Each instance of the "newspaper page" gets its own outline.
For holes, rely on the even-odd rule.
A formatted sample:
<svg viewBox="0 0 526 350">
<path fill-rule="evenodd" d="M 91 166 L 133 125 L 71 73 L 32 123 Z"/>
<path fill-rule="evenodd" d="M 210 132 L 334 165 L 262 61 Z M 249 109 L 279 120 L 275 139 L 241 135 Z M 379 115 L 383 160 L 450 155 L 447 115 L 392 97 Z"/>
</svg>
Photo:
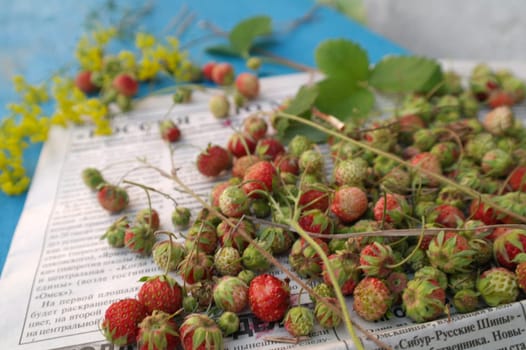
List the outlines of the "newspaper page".
<svg viewBox="0 0 526 350">
<path fill-rule="evenodd" d="M 225 144 L 232 131 L 239 127 L 243 118 L 252 113 L 273 108 L 283 99 L 293 96 L 299 87 L 310 80 L 313 76 L 299 74 L 263 79 L 261 98 L 236 111 L 227 119 L 215 119 L 208 111 L 208 93 L 198 93 L 193 103 L 172 108 L 171 97 L 153 97 L 141 102 L 135 111 L 114 120 L 114 134 L 107 137 L 94 137 L 91 127 L 78 127 L 67 129 L 53 129 L 43 149 L 36 173 L 0 281 L 0 308 L 5 316 L 0 321 L 3 336 L 0 340 L 0 349 L 30 350 L 35 349 L 107 350 L 119 348 L 106 342 L 98 327 L 106 309 L 113 301 L 128 297 L 135 297 L 140 287 L 139 277 L 162 273 L 152 260 L 123 249 L 110 248 L 100 237 L 111 223 L 121 215 L 110 215 L 98 206 L 95 194 L 83 184 L 79 173 L 86 167 L 100 168 L 109 182 L 117 182 L 125 178 L 173 195 L 179 203 L 192 209 L 195 214 L 200 208 L 191 197 L 179 191 L 174 183 L 138 162 L 139 157 L 151 165 L 169 172 L 173 164 L 169 149 L 159 136 L 158 122 L 169 117 L 180 126 L 183 137 L 174 149 L 173 162 L 181 179 L 206 200 L 214 183 L 225 180 L 226 176 L 211 180 L 198 173 L 194 165 L 197 154 L 209 143 Z M 400 305 L 393 308 L 391 318 L 372 323 L 353 317 L 359 328 L 373 333 L 384 343 L 396 349 L 525 349 L 526 329 L 525 301 L 464 315 L 456 315 L 431 323 L 415 324 L 405 316 Z M 299 344 L 274 343 L 268 337 L 288 336 L 286 331 L 280 323 L 263 323 L 249 313 L 240 314 L 240 331 L 225 339 L 225 350 L 310 348 L 323 349 L 354 349 L 354 345 L 345 327 L 330 329 L 315 328 L 309 339 Z M 151 193 L 152 207 L 159 211 L 163 228 L 172 230 L 170 219 L 173 204 L 161 195 Z M 133 214 L 147 206 L 145 191 L 137 187 L 127 187 L 131 203 L 124 214 Z M 366 349 L 378 349 L 377 345 L 358 332 Z M 297 300 L 300 287 L 292 283 L 291 288 L 293 300 Z M 301 302 L 310 303 L 309 298 L 303 293 Z M 348 309 L 352 311 L 352 298 L 348 298 Z M 272 270 L 275 275 L 285 277 L 280 271 Z M 287 256 L 279 258 L 286 264 Z"/>
</svg>

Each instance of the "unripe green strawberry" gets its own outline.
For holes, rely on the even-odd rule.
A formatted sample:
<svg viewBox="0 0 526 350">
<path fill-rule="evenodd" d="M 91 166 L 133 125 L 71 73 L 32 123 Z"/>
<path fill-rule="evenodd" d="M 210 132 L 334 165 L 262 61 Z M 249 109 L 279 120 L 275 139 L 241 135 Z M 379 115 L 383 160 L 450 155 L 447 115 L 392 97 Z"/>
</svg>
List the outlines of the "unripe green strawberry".
<svg viewBox="0 0 526 350">
<path fill-rule="evenodd" d="M 266 243 L 270 245 L 272 253 L 276 255 L 286 253 L 291 247 L 294 241 L 294 236 L 292 232 L 279 227 L 272 226 L 268 226 L 258 233 L 258 240 L 268 242 Z"/>
<path fill-rule="evenodd" d="M 129 222 L 127 216 L 122 216 L 110 225 L 106 232 L 102 235 L 100 239 L 106 239 L 109 245 L 117 248 L 124 247 L 124 239 L 126 230 L 129 228 Z"/>
<path fill-rule="evenodd" d="M 343 251 L 333 254 L 328 257 L 330 265 L 334 273 L 341 291 L 345 295 L 351 295 L 360 279 L 359 258 L 356 254 L 346 251 Z M 322 276 L 324 281 L 328 286 L 332 282 L 329 276 L 327 266 L 323 263 L 323 267 Z"/>
<path fill-rule="evenodd" d="M 135 219 L 137 223 L 141 223 L 147 225 L 151 228 L 152 232 L 158 230 L 160 223 L 159 215 L 157 211 L 154 209 L 145 208 L 137 212 Z"/>
<path fill-rule="evenodd" d="M 261 198 L 257 198 L 252 200 L 251 201 L 249 211 L 251 214 L 258 218 L 267 218 L 271 213 L 271 207 L 267 199 Z"/>
<path fill-rule="evenodd" d="M 248 304 L 248 285 L 243 281 L 237 277 L 231 276 L 224 276 L 218 280 L 213 289 L 213 298 L 216 306 L 217 306 L 223 310 L 238 313 L 242 311 Z"/>
<path fill-rule="evenodd" d="M 359 282 L 354 291 L 354 296 L 353 309 L 359 316 L 368 321 L 377 321 L 389 312 L 392 302 L 392 295 L 389 289 L 381 279 L 374 277 L 365 277 Z"/>
<path fill-rule="evenodd" d="M 271 263 L 256 247 L 257 244 L 260 248 L 262 248 L 270 254 L 272 254 L 271 246 L 268 242 L 257 240 L 253 241 L 255 242 L 249 244 L 247 248 L 243 251 L 242 256 L 242 263 L 245 268 L 252 271 L 257 272 L 263 272 L 271 268 Z"/>
<path fill-rule="evenodd" d="M 400 194 L 405 194 L 410 187 L 411 183 L 411 177 L 409 173 L 399 167 L 395 167 L 388 172 L 380 181 L 380 188 L 385 191 Z"/>
<path fill-rule="evenodd" d="M 233 312 L 227 311 L 222 313 L 220 317 L 218 318 L 217 323 L 219 327 L 222 331 L 225 336 L 228 336 L 235 333 L 239 330 L 240 322 L 238 315 Z"/>
<path fill-rule="evenodd" d="M 193 91 L 192 88 L 184 87 L 186 86 L 182 86 L 177 88 L 176 89 L 172 96 L 172 100 L 174 104 L 187 103 L 191 101 L 192 99 L 192 95 Z M 173 142 L 175 141 L 171 141 L 169 142 Z"/>
<path fill-rule="evenodd" d="M 293 270 L 303 277 L 316 277 L 320 275 L 322 271 L 322 259 L 310 244 L 302 238 L 300 238 L 293 243 L 289 257 L 289 262 Z M 320 239 L 315 238 L 316 243 L 321 247 L 325 254 L 328 254 L 329 249 L 326 243 Z"/>
<path fill-rule="evenodd" d="M 445 306 L 445 301 L 446 295 L 444 289 L 439 286 L 437 281 L 429 279 L 412 279 L 408 284 L 402 295 L 403 305 L 406 312 L 406 315 L 414 321 L 420 323 L 434 320 L 443 314 Z"/>
<path fill-rule="evenodd" d="M 171 220 L 174 227 L 179 228 L 186 228 L 188 225 L 190 221 L 191 213 L 189 209 L 185 207 L 180 206 L 176 206 L 174 210 L 171 215 Z"/>
<path fill-rule="evenodd" d="M 249 208 L 250 202 L 249 198 L 242 189 L 238 186 L 229 186 L 223 190 L 219 198 L 219 208 L 223 214 L 229 217 L 234 217 L 238 218 L 245 214 Z"/>
<path fill-rule="evenodd" d="M 221 330 L 213 320 L 204 314 L 194 314 L 196 313 L 186 316 L 179 329 L 182 344 L 185 350 L 223 350 L 223 336 Z"/>
<path fill-rule="evenodd" d="M 427 122 L 430 121 L 432 114 L 432 106 L 425 96 L 420 95 L 416 94 L 408 94 L 402 103 L 402 108 L 398 111 L 398 115 L 408 115 L 412 114 L 417 115 Z"/>
<path fill-rule="evenodd" d="M 413 145 L 422 151 L 425 152 L 429 150 L 434 146 L 438 139 L 438 134 L 435 130 L 431 129 L 420 129 L 413 134 Z"/>
<path fill-rule="evenodd" d="M 490 133 L 498 136 L 506 134 L 514 125 L 514 115 L 512 110 L 507 106 L 502 106 L 494 109 L 487 113 L 483 121 L 483 125 L 486 130 Z"/>
<path fill-rule="evenodd" d="M 311 309 L 304 306 L 295 306 L 290 309 L 285 316 L 283 321 L 285 329 L 294 337 L 298 337 L 305 336 L 309 335 L 312 331 L 314 326 L 314 315 Z"/>
<path fill-rule="evenodd" d="M 261 66 L 262 62 L 260 58 L 258 57 L 250 57 L 246 62 L 246 67 L 252 70 L 256 70 L 257 71 Z"/>
<path fill-rule="evenodd" d="M 153 246 L 155 243 L 155 237 L 152 230 L 148 225 L 143 224 L 139 224 L 128 228 L 125 233 L 124 240 L 126 247 L 135 252 L 141 255 L 148 256 L 151 254 Z"/>
<path fill-rule="evenodd" d="M 316 174 L 322 172 L 325 164 L 323 156 L 319 151 L 314 149 L 310 149 L 302 153 L 299 159 L 299 163 L 298 164 L 301 172 L 306 173 L 312 174 Z"/>
<path fill-rule="evenodd" d="M 460 117 L 461 107 L 459 99 L 455 96 L 451 95 L 446 95 L 441 97 L 440 97 L 435 106 L 436 109 L 435 122 L 440 123 L 449 123 L 457 121 Z"/>
<path fill-rule="evenodd" d="M 218 249 L 214 256 L 214 266 L 217 272 L 221 275 L 227 275 L 234 276 L 238 274 L 242 269 L 241 261 L 241 257 L 238 250 L 232 247 L 225 246 Z"/>
<path fill-rule="evenodd" d="M 152 350 L 175 349 L 179 342 L 178 326 L 177 325 L 171 314 L 159 310 L 155 310 L 152 314 L 144 319 L 139 325 L 139 333 L 137 337 L 138 350 Z"/>
<path fill-rule="evenodd" d="M 314 315 L 319 324 L 324 328 L 327 329 L 335 327 L 338 327 L 341 322 L 341 316 L 326 304 L 327 302 L 337 308 L 339 307 L 337 299 L 333 297 L 329 297 L 324 301 L 320 301 L 316 302 L 314 310 Z"/>
<path fill-rule="evenodd" d="M 469 272 L 465 273 L 460 273 L 452 274 L 448 276 L 448 287 L 450 291 L 454 294 L 462 290 L 468 289 L 471 290 L 475 290 L 476 286 L 477 274 L 473 272 Z"/>
<path fill-rule="evenodd" d="M 459 208 L 463 208 L 465 204 L 465 194 L 457 188 L 449 185 L 446 185 L 441 188 L 437 196 L 436 202 L 440 205 L 445 204 Z"/>
<path fill-rule="evenodd" d="M 225 95 L 221 94 L 216 94 L 211 97 L 208 104 L 210 112 L 211 112 L 214 117 L 219 118 L 226 118 L 229 114 L 230 107 L 230 103 Z"/>
<path fill-rule="evenodd" d="M 153 245 L 152 253 L 153 259 L 157 266 L 163 271 L 176 271 L 178 266 L 184 257 L 186 253 L 184 246 L 178 242 L 167 240 L 158 242 Z"/>
<path fill-rule="evenodd" d="M 461 313 L 467 313 L 475 311 L 479 308 L 479 293 L 471 289 L 462 289 L 454 294 L 452 301 L 452 303 L 456 310 Z"/>
<path fill-rule="evenodd" d="M 444 169 L 452 165 L 457 161 L 460 154 L 459 147 L 456 142 L 448 141 L 447 141 L 437 143 L 430 148 L 430 153 L 436 156 L 440 163 L 442 168 Z"/>
<path fill-rule="evenodd" d="M 97 191 L 97 199 L 100 205 L 105 209 L 111 213 L 116 213 L 121 211 L 127 207 L 129 200 L 126 190 L 120 187 L 110 184 L 104 183 L 98 187 Z"/>
<path fill-rule="evenodd" d="M 441 288 L 445 290 L 448 286 L 448 279 L 447 274 L 435 267 L 431 266 L 424 266 L 417 270 L 414 275 L 414 279 L 428 279 L 436 281 Z"/>
<path fill-rule="evenodd" d="M 139 280 L 143 283 L 138 293 L 138 299 L 146 308 L 150 314 L 155 310 L 160 310 L 165 312 L 168 314 L 172 314 L 182 307 L 182 290 L 174 278 L 167 275 L 156 275 L 158 276 L 144 277 Z"/>
<path fill-rule="evenodd" d="M 458 95 L 463 91 L 462 80 L 459 74 L 453 71 L 446 71 L 444 74 L 443 86 L 442 84 L 439 89 L 439 93 L 443 94 Z"/>
<path fill-rule="evenodd" d="M 397 135 L 395 131 L 390 128 L 386 126 L 379 124 L 375 124 L 369 131 L 365 132 L 363 136 L 364 141 L 374 147 L 384 151 L 390 151 L 395 144 L 397 140 Z"/>
<path fill-rule="evenodd" d="M 497 148 L 489 151 L 485 153 L 481 161 L 481 168 L 484 173 L 491 176 L 495 177 L 499 177 L 504 176 L 508 174 L 513 165 L 513 159 L 509 153 Z"/>
<path fill-rule="evenodd" d="M 129 299 L 123 299 L 113 303 L 106 309 L 104 319 L 101 325 L 101 330 L 105 338 L 111 343 L 118 346 L 124 346 L 136 343 L 136 339 L 139 332 L 139 324 L 148 314 L 146 307 L 136 299 L 127 298 Z"/>
<path fill-rule="evenodd" d="M 288 152 L 293 156 L 299 158 L 303 152 L 313 149 L 314 143 L 307 137 L 303 135 L 297 134 L 299 135 L 296 135 L 289 141 L 288 146 Z"/>
<path fill-rule="evenodd" d="M 191 226 L 187 232 L 186 237 L 185 244 L 185 248 L 189 251 L 194 249 L 205 252 L 206 254 L 210 254 L 214 253 L 217 247 L 217 243 L 218 239 L 217 235 L 216 228 L 210 221 L 197 219 Z"/>
<path fill-rule="evenodd" d="M 246 270 L 242 270 L 238 273 L 237 277 L 243 281 L 248 285 L 250 285 L 250 283 L 256 276 L 255 272 L 245 269 Z"/>
<path fill-rule="evenodd" d="M 411 256 L 407 262 L 407 264 L 410 268 L 412 271 L 416 271 L 421 268 L 429 264 L 429 263 L 425 250 L 419 247 L 420 248 L 416 248 L 416 250 L 412 256 Z M 408 252 L 413 252 L 411 251 L 415 250 L 415 246 L 411 246 L 408 248 Z"/>
<path fill-rule="evenodd" d="M 461 110 L 464 116 L 468 118 L 476 118 L 478 114 L 479 108 L 480 108 L 479 103 L 475 96 L 469 91 L 464 91 L 459 97 L 460 104 L 461 106 Z"/>
<path fill-rule="evenodd" d="M 197 311 L 199 306 L 197 299 L 194 296 L 190 295 L 187 295 L 183 297 L 183 310 L 187 313 L 192 313 Z"/>
<path fill-rule="evenodd" d="M 483 238 L 473 238 L 468 241 L 470 248 L 474 253 L 472 265 L 475 266 L 483 266 L 491 262 L 493 258 L 493 243 L 491 240 Z"/>
<path fill-rule="evenodd" d="M 476 135 L 472 138 L 467 141 L 464 148 L 465 154 L 469 157 L 478 162 L 480 162 L 485 154 L 489 151 L 496 148 L 496 144 L 494 138 L 490 133 L 483 132 Z"/>
<path fill-rule="evenodd" d="M 475 253 L 470 247 L 467 240 L 462 236 L 455 232 L 447 231 L 448 232 L 441 231 L 435 238 L 431 240 L 427 253 L 430 263 L 434 266 L 447 273 L 452 273 L 465 272 L 469 271 L 472 260 Z"/>
<path fill-rule="evenodd" d="M 384 176 L 388 173 L 399 164 L 395 161 L 391 159 L 384 156 L 379 156 L 374 157 L 373 164 L 373 170 L 375 174 L 376 175 L 380 177 Z"/>
<path fill-rule="evenodd" d="M 102 174 L 98 169 L 94 168 L 84 168 L 81 174 L 82 178 L 82 179 L 85 185 L 89 188 L 94 191 L 100 186 L 106 182 L 102 175 Z"/>
<path fill-rule="evenodd" d="M 517 300 L 519 293 L 519 289 L 516 276 L 512 271 L 502 267 L 493 267 L 483 272 L 479 277 L 476 284 L 477 290 L 487 305 L 494 306 L 511 303 Z"/>
<path fill-rule="evenodd" d="M 354 158 L 347 160 L 341 161 L 337 163 L 333 171 L 334 182 L 339 186 L 345 185 L 354 186 L 360 186 L 364 182 L 368 175 L 368 162 L 361 158 Z"/>
<path fill-rule="evenodd" d="M 333 289 L 330 284 L 323 282 L 316 284 L 313 288 L 313 290 L 318 296 L 326 298 L 335 297 L 335 293 Z M 314 295 L 310 295 L 310 299 L 315 303 L 318 301 Z"/>
<path fill-rule="evenodd" d="M 206 280 L 210 278 L 212 274 L 213 262 L 213 258 L 205 253 L 201 251 L 190 251 L 186 256 L 181 262 L 178 267 L 178 271 L 181 276 L 186 283 L 190 284 L 194 284 L 201 281 Z"/>
</svg>

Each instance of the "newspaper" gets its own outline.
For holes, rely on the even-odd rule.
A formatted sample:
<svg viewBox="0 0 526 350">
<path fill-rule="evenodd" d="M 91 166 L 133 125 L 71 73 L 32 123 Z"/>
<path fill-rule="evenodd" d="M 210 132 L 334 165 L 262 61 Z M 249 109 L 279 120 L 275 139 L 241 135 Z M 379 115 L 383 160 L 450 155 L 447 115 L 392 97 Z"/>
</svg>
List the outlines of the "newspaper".
<svg viewBox="0 0 526 350">
<path fill-rule="evenodd" d="M 239 127 L 243 118 L 252 113 L 273 108 L 283 99 L 293 96 L 299 86 L 309 81 L 313 76 L 299 74 L 262 79 L 262 98 L 232 113 L 231 117 L 223 120 L 213 118 L 207 108 L 208 93 L 198 93 L 193 104 L 172 106 L 170 96 L 153 97 L 142 101 L 132 113 L 115 119 L 113 136 L 95 137 L 90 126 L 65 129 L 53 129 L 42 151 L 38 166 L 0 281 L 0 309 L 5 314 L 0 320 L 0 349 L 30 350 L 35 349 L 107 350 L 119 348 L 106 342 L 99 329 L 106 308 L 114 301 L 128 297 L 135 297 L 140 287 L 139 277 L 162 273 L 150 258 L 141 257 L 125 249 L 110 248 L 100 237 L 111 223 L 121 215 L 111 215 L 100 208 L 93 193 L 82 182 L 80 174 L 85 167 L 101 168 L 108 181 L 115 182 L 125 178 L 173 195 L 180 204 L 190 207 L 195 214 L 200 208 L 191 197 L 179 191 L 171 181 L 137 162 L 138 157 L 145 160 L 151 165 L 169 172 L 172 166 L 169 148 L 159 137 L 158 122 L 169 117 L 181 127 L 183 137 L 174 150 L 173 160 L 181 179 L 198 194 L 206 198 L 215 182 L 225 180 L 227 177 L 211 180 L 197 173 L 194 163 L 199 150 L 209 143 L 225 144 L 233 130 Z M 396 349 L 526 349 L 526 301 L 494 308 L 489 308 L 465 315 L 457 315 L 426 324 L 415 324 L 405 316 L 400 305 L 393 308 L 392 318 L 372 323 L 352 317 L 361 328 L 373 333 L 384 343 Z M 306 349 L 354 349 L 354 344 L 343 325 L 336 329 L 315 328 L 309 339 L 299 344 L 276 343 L 268 340 L 268 336 L 279 337 L 288 335 L 280 323 L 263 323 L 249 313 L 240 315 L 241 324 L 239 332 L 225 339 L 225 349 L 233 350 L 258 349 L 286 349 L 298 347 Z M 170 220 L 173 204 L 160 195 L 151 193 L 152 206 L 160 213 L 162 227 L 172 231 Z M 125 213 L 130 215 L 146 207 L 146 195 L 141 188 L 129 187 L 130 205 Z M 358 332 L 366 349 L 378 349 L 377 345 Z M 297 299 L 299 286 L 291 284 L 293 298 Z M 352 299 L 348 297 L 348 308 L 352 314 Z M 302 302 L 310 302 L 303 292 Z M 286 264 L 287 257 L 280 257 Z M 277 276 L 281 271 L 273 270 Z"/>
</svg>

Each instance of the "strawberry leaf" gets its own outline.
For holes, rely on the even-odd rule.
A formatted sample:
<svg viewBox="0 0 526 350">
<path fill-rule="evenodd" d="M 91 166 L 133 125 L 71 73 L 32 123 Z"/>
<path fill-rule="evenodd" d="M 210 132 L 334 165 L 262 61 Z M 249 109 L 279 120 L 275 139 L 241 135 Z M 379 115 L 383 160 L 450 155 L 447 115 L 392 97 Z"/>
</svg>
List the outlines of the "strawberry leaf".
<svg viewBox="0 0 526 350">
<path fill-rule="evenodd" d="M 332 77 L 323 80 L 318 83 L 319 94 L 315 104 L 318 109 L 325 113 L 333 115 L 337 118 L 344 121 L 350 118 L 364 117 L 371 111 L 374 106 L 375 100 L 374 94 L 370 91 L 351 82 L 348 79 Z"/>
<path fill-rule="evenodd" d="M 318 130 L 304 124 L 297 122 L 291 121 L 281 118 L 280 121 L 282 120 L 286 123 L 286 127 L 282 127 L 281 129 L 277 128 L 278 132 L 277 136 L 279 140 L 283 143 L 288 144 L 293 137 L 299 134 L 305 136 L 313 142 L 317 143 L 326 141 L 327 137 L 324 133 Z"/>
<path fill-rule="evenodd" d="M 207 53 L 215 55 L 232 56 L 238 57 L 239 55 L 239 51 L 238 53 L 235 49 L 228 45 L 217 45 L 213 46 L 210 46 L 205 49 Z"/>
<path fill-rule="evenodd" d="M 298 91 L 294 99 L 290 101 L 287 107 L 283 112 L 296 115 L 299 115 L 311 109 L 319 93 L 317 85 L 311 85 L 309 86 L 302 86 Z"/>
<path fill-rule="evenodd" d="M 443 79 L 443 75 L 440 65 L 434 60 L 422 57 L 400 56 L 389 56 L 377 63 L 371 73 L 369 81 L 370 85 L 382 92 L 389 93 L 401 93 L 418 92 L 427 93 L 439 85 Z"/>
<path fill-rule="evenodd" d="M 245 57 L 249 55 L 249 51 L 254 41 L 257 37 L 270 34 L 272 31 L 271 18 L 267 16 L 254 16 L 238 23 L 231 31 L 229 35 L 229 40 L 231 48 L 240 55 Z"/>
<path fill-rule="evenodd" d="M 348 82 L 357 81 L 364 81 L 368 79 L 369 75 L 369 64 L 367 52 L 358 45 L 350 41 L 342 39 L 333 39 L 325 41 L 318 46 L 315 52 L 315 61 L 320 70 L 328 76 L 343 79 Z"/>
</svg>

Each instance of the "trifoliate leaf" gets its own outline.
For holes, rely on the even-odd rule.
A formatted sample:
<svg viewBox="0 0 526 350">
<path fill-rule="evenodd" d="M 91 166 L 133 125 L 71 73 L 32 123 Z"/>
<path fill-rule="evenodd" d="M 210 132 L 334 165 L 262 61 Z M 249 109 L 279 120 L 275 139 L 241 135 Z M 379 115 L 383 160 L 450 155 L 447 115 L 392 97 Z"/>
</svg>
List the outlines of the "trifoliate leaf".
<svg viewBox="0 0 526 350">
<path fill-rule="evenodd" d="M 421 57 L 401 56 L 390 56 L 377 63 L 372 71 L 369 81 L 370 85 L 382 92 L 389 93 L 399 93 L 420 92 L 427 93 L 439 85 L 443 78 L 442 70 L 439 64 L 434 60 Z"/>
<path fill-rule="evenodd" d="M 319 90 L 319 94 L 315 104 L 318 109 L 323 112 L 334 116 L 339 119 L 344 121 L 350 118 L 363 117 L 367 115 L 374 107 L 375 97 L 372 92 L 347 79 L 342 79 L 330 77 L 318 83 Z"/>
<path fill-rule="evenodd" d="M 358 45 L 350 41 L 343 39 L 333 39 L 325 41 L 318 46 L 315 53 L 315 57 L 316 63 L 319 69 L 328 76 L 349 81 L 364 81 L 368 79 L 369 75 L 369 64 L 367 52 Z"/>
<path fill-rule="evenodd" d="M 267 16 L 254 16 L 238 23 L 231 31 L 229 35 L 230 46 L 239 54 L 243 56 L 248 56 L 253 42 L 257 37 L 270 34 L 272 31 L 271 18 Z"/>
<path fill-rule="evenodd" d="M 283 112 L 296 115 L 299 115 L 311 109 L 319 93 L 317 85 L 311 85 L 309 86 L 302 86 L 298 91 L 296 95 L 289 103 L 287 107 Z"/>
</svg>

